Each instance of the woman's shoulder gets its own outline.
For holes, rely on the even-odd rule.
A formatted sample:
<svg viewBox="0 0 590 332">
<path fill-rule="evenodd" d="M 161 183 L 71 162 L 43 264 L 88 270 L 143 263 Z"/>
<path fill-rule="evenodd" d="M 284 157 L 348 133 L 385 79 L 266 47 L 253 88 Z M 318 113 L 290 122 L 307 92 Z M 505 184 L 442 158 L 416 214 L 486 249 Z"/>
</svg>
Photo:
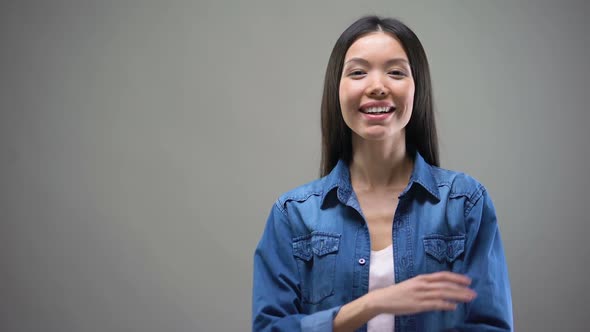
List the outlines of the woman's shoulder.
<svg viewBox="0 0 590 332">
<path fill-rule="evenodd" d="M 322 200 L 327 192 L 336 187 L 329 183 L 328 175 L 294 187 L 280 194 L 276 202 L 276 204 L 285 209 L 288 203 L 304 203 L 311 200 L 315 201 L 318 200 Z"/>
<path fill-rule="evenodd" d="M 453 170 L 435 166 L 431 166 L 431 172 L 439 188 L 448 188 L 450 196 L 466 196 L 470 198 L 475 199 L 486 191 L 485 185 L 475 177 L 465 172 Z"/>
</svg>

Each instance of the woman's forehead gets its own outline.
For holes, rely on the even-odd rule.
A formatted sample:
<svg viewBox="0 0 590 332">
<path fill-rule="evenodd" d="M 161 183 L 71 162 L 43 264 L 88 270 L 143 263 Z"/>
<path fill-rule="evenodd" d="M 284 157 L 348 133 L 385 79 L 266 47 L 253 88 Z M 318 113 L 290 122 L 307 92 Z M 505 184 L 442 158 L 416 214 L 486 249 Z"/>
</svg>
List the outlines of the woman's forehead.
<svg viewBox="0 0 590 332">
<path fill-rule="evenodd" d="M 388 33 L 382 32 L 374 32 L 359 38 L 350 46 L 345 55 L 345 62 L 346 62 L 354 58 L 358 58 L 368 60 L 377 60 L 381 58 L 387 60 L 394 58 L 408 59 L 402 45 L 397 38 Z"/>
</svg>

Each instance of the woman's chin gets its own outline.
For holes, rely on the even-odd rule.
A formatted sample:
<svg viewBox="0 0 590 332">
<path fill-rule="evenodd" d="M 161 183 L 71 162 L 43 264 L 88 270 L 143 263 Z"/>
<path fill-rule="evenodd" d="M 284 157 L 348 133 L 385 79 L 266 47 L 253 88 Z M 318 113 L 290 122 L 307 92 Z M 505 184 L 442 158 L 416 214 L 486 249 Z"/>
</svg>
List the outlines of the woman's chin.
<svg viewBox="0 0 590 332">
<path fill-rule="evenodd" d="M 391 134 L 384 130 L 369 130 L 364 132 L 360 135 L 359 136 L 362 140 L 371 141 L 383 141 L 392 138 Z"/>
<path fill-rule="evenodd" d="M 392 132 L 391 128 L 379 127 L 371 127 L 369 128 L 364 128 L 358 131 L 355 136 L 358 136 L 359 139 L 366 141 L 376 142 L 383 141 L 394 140 L 402 135 L 403 135 L 403 130 L 400 132 Z"/>
</svg>

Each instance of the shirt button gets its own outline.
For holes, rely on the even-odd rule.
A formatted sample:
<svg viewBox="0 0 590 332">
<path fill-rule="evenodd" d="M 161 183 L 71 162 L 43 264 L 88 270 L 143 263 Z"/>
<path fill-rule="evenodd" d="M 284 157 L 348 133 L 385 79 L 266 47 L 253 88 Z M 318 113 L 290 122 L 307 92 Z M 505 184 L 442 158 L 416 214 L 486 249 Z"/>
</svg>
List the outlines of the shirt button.
<svg viewBox="0 0 590 332">
<path fill-rule="evenodd" d="M 360 258 L 358 261 L 358 262 L 360 265 L 364 265 L 366 262 L 367 261 L 363 258 Z"/>
</svg>

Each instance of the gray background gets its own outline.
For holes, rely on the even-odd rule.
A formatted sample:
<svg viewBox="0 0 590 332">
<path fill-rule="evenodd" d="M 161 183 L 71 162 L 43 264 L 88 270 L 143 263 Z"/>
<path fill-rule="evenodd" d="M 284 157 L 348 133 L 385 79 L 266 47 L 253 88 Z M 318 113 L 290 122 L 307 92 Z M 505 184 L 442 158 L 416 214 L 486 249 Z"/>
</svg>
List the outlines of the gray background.
<svg viewBox="0 0 590 332">
<path fill-rule="evenodd" d="M 443 167 L 468 172 L 489 188 L 497 208 L 513 290 L 515 324 L 518 331 L 582 331 L 588 320 L 590 296 L 587 281 L 589 219 L 588 214 L 590 115 L 588 106 L 589 4 L 583 1 L 434 1 L 430 2 L 382 1 L 335 1 L 309 2 L 285 1 L 214 2 L 190 1 L 4 1 L 0 10 L 0 331 L 244 331 L 249 329 L 252 270 L 252 254 L 274 200 L 285 191 L 317 177 L 320 157 L 319 107 L 324 73 L 330 51 L 339 34 L 360 15 L 373 13 L 400 18 L 413 28 L 424 44 L 431 65 L 440 134 Z"/>
</svg>

